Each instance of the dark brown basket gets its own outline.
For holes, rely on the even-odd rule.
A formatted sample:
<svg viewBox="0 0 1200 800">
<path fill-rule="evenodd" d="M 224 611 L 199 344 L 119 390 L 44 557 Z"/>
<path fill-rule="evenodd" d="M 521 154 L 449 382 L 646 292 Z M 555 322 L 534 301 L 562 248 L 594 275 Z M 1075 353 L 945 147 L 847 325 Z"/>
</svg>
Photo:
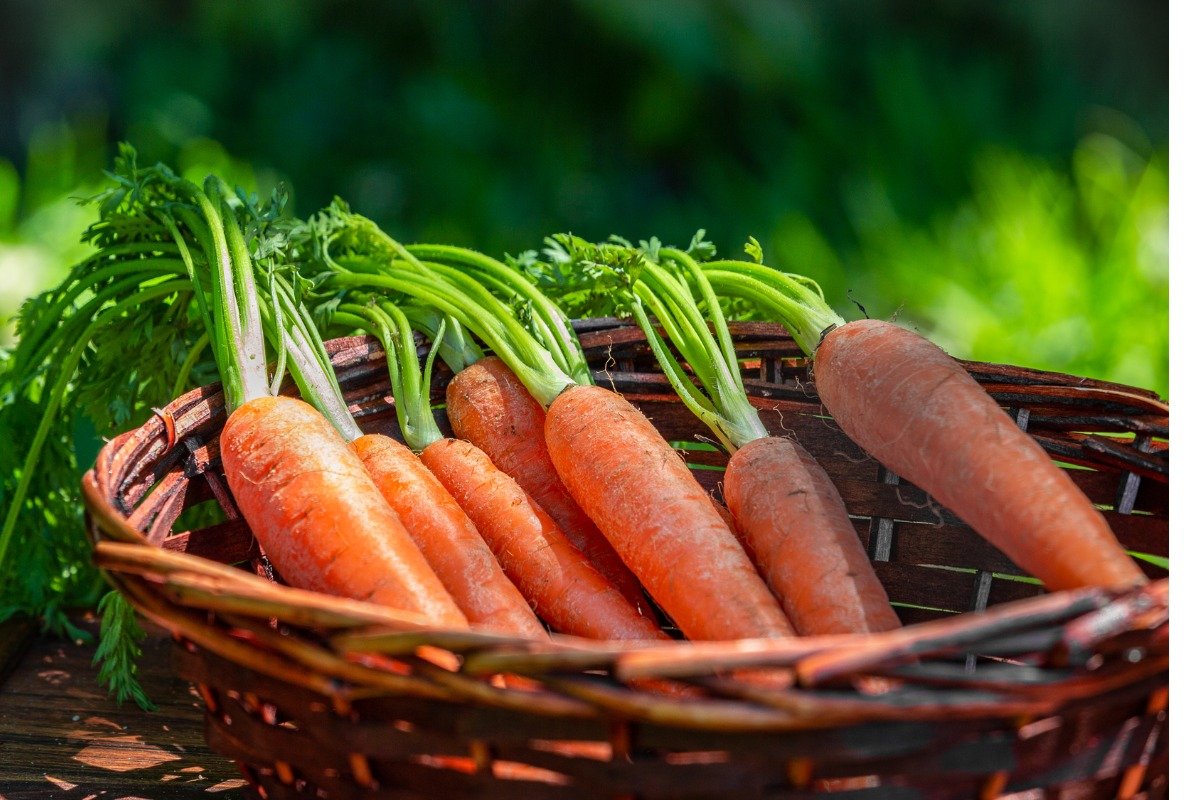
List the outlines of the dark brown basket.
<svg viewBox="0 0 1200 800">
<path fill-rule="evenodd" d="M 1094 590 L 1045 594 L 1005 557 L 918 490 L 877 465 L 821 414 L 805 362 L 778 326 L 735 324 L 750 390 L 770 429 L 797 437 L 831 473 L 906 627 L 893 633 L 756 642 L 629 644 L 558 638 L 547 644 L 476 633 L 430 630 L 401 612 L 278 585 L 227 493 L 217 456 L 224 411 L 219 387 L 200 388 L 172 402 L 157 418 L 109 443 L 83 481 L 96 560 L 141 612 L 177 636 L 179 673 L 197 685 L 206 703 L 210 746 L 242 763 L 254 797 L 703 798 L 1159 798 L 1167 795 L 1168 582 L 1162 569 L 1147 564 L 1150 586 L 1118 597 Z M 1018 368 L 968 362 L 967 368 L 1057 460 L 1080 466 L 1069 473 L 1105 514 L 1126 548 L 1166 556 L 1168 407 L 1151 393 L 1118 385 Z M 675 398 L 636 329 L 600 319 L 578 325 L 598 382 L 626 393 L 672 441 L 695 441 L 704 429 Z M 385 364 L 374 342 L 355 337 L 328 343 L 347 397 L 366 430 L 396 431 Z M 181 510 L 213 498 L 231 520 L 200 531 L 175 531 Z M 795 680 L 789 689 L 729 678 L 736 668 L 781 668 Z M 720 453 L 684 450 L 702 484 L 719 490 Z M 649 690 L 645 678 L 670 679 L 692 687 L 683 698 Z M 439 397 L 449 376 L 443 368 L 434 386 Z"/>
</svg>

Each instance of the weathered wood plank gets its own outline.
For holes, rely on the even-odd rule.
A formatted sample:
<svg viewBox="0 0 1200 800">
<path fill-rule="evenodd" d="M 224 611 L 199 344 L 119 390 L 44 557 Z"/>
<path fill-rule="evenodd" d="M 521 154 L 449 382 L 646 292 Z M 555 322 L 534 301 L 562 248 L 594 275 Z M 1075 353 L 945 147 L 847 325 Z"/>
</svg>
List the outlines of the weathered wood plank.
<svg viewBox="0 0 1200 800">
<path fill-rule="evenodd" d="M 127 702 L 119 706 L 97 683 L 97 668 L 92 665 L 93 645 L 48 638 L 36 639 L 0 689 L 0 796 L 6 800 L 61 800 L 94 797 L 149 798 L 171 800 L 190 798 L 242 798 L 245 782 L 233 762 L 212 753 L 205 742 L 201 702 L 188 684 L 172 675 L 170 639 L 165 635 L 156 632 L 144 642 L 139 677 L 158 708 L 148 713 Z M 95 632 L 95 620 L 85 620 L 82 626 Z"/>
</svg>

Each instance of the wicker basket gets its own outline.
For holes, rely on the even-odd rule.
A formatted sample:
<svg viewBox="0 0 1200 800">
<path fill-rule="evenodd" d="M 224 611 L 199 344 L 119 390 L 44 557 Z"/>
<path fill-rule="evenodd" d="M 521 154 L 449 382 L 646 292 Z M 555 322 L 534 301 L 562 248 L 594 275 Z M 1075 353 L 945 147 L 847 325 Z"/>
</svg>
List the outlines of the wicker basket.
<svg viewBox="0 0 1200 800">
<path fill-rule="evenodd" d="M 1147 564 L 1153 583 L 1120 597 L 1093 590 L 1045 594 L 1002 555 L 930 499 L 865 456 L 819 409 L 805 362 L 781 328 L 744 323 L 732 327 L 746 364 L 747 384 L 769 427 L 802 440 L 832 475 L 906 627 L 894 633 L 757 642 L 625 644 L 557 638 L 548 645 L 477 633 L 428 630 L 401 612 L 282 587 L 238 516 L 221 475 L 217 439 L 225 417 L 219 386 L 190 391 L 140 428 L 110 441 L 83 482 L 97 561 L 141 612 L 176 635 L 179 673 L 197 685 L 206 703 L 208 742 L 243 766 L 253 797 L 706 798 L 1159 798 L 1167 794 L 1168 583 L 1162 570 Z M 1104 513 L 1126 548 L 1163 556 L 1167 550 L 1167 406 L 1148 391 L 1020 368 L 968 363 L 968 369 L 1058 461 L 1084 466 L 1070 473 Z M 610 385 L 639 405 L 670 440 L 693 441 L 704 431 L 672 394 L 635 328 L 595 319 L 578 325 L 599 384 Z M 384 360 L 374 342 L 354 337 L 329 343 L 345 393 L 365 430 L 396 432 Z M 215 498 L 230 520 L 203 530 L 176 531 L 182 509 Z M 688 449 L 702 484 L 719 489 L 721 454 Z M 785 689 L 729 677 L 757 667 L 793 677 Z M 680 697 L 649 689 L 665 678 L 692 687 Z M 443 369 L 433 389 L 440 396 L 449 377 Z"/>
</svg>

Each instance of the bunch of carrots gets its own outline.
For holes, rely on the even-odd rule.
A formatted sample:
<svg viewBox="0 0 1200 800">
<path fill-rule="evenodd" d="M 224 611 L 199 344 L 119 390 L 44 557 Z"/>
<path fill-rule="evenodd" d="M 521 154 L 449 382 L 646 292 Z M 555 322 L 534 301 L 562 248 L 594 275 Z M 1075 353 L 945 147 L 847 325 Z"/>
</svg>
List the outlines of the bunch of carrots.
<svg viewBox="0 0 1200 800">
<path fill-rule="evenodd" d="M 815 283 L 753 261 L 717 260 L 710 251 L 555 237 L 545 255 L 502 260 L 452 245 L 402 245 L 338 200 L 307 221 L 287 218 L 210 178 L 202 187 L 157 167 L 130 173 L 138 190 L 121 196 L 145 223 L 106 230 L 106 253 L 73 280 L 104 275 L 104 301 L 77 315 L 155 304 L 169 291 L 192 328 L 189 370 L 209 351 L 224 387 L 228 418 L 220 438 L 222 466 L 235 500 L 278 574 L 292 586 L 403 608 L 442 628 L 474 627 L 533 638 L 559 633 L 601 639 L 664 640 L 672 627 L 686 638 L 714 640 L 883 631 L 900 625 L 832 482 L 799 440 L 770 436 L 747 398 L 724 310 L 731 299 L 784 326 L 813 359 L 817 390 L 829 413 L 856 443 L 895 473 L 923 488 L 1052 590 L 1094 585 L 1122 591 L 1146 580 L 1089 501 L 1034 441 L 944 352 L 916 334 L 885 321 L 846 322 L 827 305 Z M 705 423 L 729 456 L 722 503 L 708 493 L 650 421 L 620 394 L 595 384 L 568 316 L 558 304 L 602 284 L 613 307 L 637 322 L 682 402 Z M 376 337 L 385 351 L 402 440 L 360 431 L 341 393 L 322 339 L 356 331 Z M 445 396 L 453 438 L 438 428 L 429 402 L 433 364 L 440 357 L 455 373 Z M 0 541 L 1 559 L 14 519 L 26 501 L 20 486 Z M 29 331 L 31 349 L 53 329 L 48 321 Z M 414 330 L 433 342 L 422 364 Z M 286 372 L 301 397 L 280 394 Z"/>
</svg>

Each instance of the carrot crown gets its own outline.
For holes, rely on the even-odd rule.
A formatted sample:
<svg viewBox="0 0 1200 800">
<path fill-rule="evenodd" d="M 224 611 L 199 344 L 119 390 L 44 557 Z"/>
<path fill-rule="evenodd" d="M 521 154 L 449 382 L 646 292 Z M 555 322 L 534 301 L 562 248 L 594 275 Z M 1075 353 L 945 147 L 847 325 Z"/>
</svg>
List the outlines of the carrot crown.
<svg viewBox="0 0 1200 800">
<path fill-rule="evenodd" d="M 444 319 L 434 334 L 423 371 L 408 317 L 400 307 L 387 300 L 367 298 L 360 302 L 341 302 L 332 316 L 333 323 L 368 331 L 380 341 L 385 353 L 395 401 L 395 408 L 402 435 L 411 449 L 418 453 L 443 437 L 434 417 L 430 403 L 432 368 L 447 326 Z"/>
<path fill-rule="evenodd" d="M 804 352 L 812 354 L 820 343 L 823 333 L 831 327 L 844 324 L 845 320 L 834 312 L 826 302 L 819 286 L 811 279 L 780 271 L 760 263 L 734 260 L 715 260 L 701 263 L 700 267 L 704 275 L 715 289 L 725 295 L 742 298 L 751 302 L 766 316 L 781 322 Z"/>
<path fill-rule="evenodd" d="M 724 447 L 730 452 L 768 434 L 745 392 L 736 351 L 717 298 L 696 261 L 686 253 L 671 247 L 660 250 L 660 258 L 679 267 L 682 274 L 677 276 L 660 265 L 647 262 L 634 285 L 631 309 L 661 367 L 684 404 L 713 431 Z M 695 381 L 668 349 L 662 337 L 647 316 L 645 306 L 649 307 L 670 340 L 691 367 Z M 696 285 L 707 309 L 712 331 L 687 283 L 688 277 Z"/>
<path fill-rule="evenodd" d="M 539 402 L 546 406 L 565 389 L 578 383 L 578 367 L 574 372 L 564 368 L 567 347 L 562 338 L 555 338 L 551 345 L 523 325 L 510 306 L 494 295 L 484 284 L 466 271 L 436 262 L 425 262 L 381 234 L 373 224 L 365 225 L 342 204 L 336 204 L 319 217 L 313 231 L 316 256 L 315 267 L 327 271 L 319 277 L 325 289 L 336 291 L 362 290 L 398 294 L 444 314 L 472 332 L 506 364 Z M 554 336 L 558 327 L 547 314 L 560 313 L 545 299 L 533 316 L 542 321 L 531 326 L 541 335 Z M 448 247 L 448 255 L 466 262 L 471 251 Z M 483 278 L 496 286 L 495 274 Z M 537 291 L 526 281 L 529 291 Z"/>
<path fill-rule="evenodd" d="M 421 332 L 432 341 L 442 332 L 443 338 L 436 354 L 450 367 L 452 372 L 457 373 L 483 358 L 485 354 L 470 334 L 457 321 L 429 308 L 418 306 L 410 306 L 403 309 L 413 328 Z"/>
</svg>

